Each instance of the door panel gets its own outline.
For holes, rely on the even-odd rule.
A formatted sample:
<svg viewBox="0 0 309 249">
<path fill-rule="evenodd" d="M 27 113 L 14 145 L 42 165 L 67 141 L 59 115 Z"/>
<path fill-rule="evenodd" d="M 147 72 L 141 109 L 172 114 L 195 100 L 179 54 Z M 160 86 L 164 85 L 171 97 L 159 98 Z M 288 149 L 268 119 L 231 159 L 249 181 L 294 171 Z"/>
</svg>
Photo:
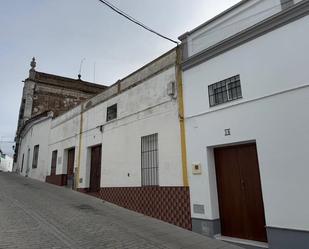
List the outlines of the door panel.
<svg viewBox="0 0 309 249">
<path fill-rule="evenodd" d="M 221 228 L 221 233 L 226 236 L 241 238 L 245 232 L 245 208 L 243 204 L 244 200 L 242 194 L 242 185 L 240 180 L 234 180 L 236 179 L 240 179 L 240 171 L 237 160 L 235 160 L 235 155 L 236 151 L 235 147 L 228 150 L 224 149 L 216 149 L 215 154 L 216 168 L 217 184 L 218 188 L 219 204 L 220 217 L 222 225 Z"/>
<path fill-rule="evenodd" d="M 89 191 L 92 192 L 96 192 L 100 190 L 101 169 L 101 144 L 100 146 L 92 147 L 91 150 L 91 160 L 90 179 L 90 184 Z"/>
<path fill-rule="evenodd" d="M 267 240 L 265 225 L 265 221 L 264 208 L 262 194 L 260 179 L 259 167 L 256 149 L 256 144 L 251 144 L 249 145 L 241 146 L 238 150 L 238 157 L 239 165 L 241 165 L 241 173 L 242 179 L 244 186 L 244 193 L 246 205 L 246 224 L 249 224 L 246 227 L 247 235 L 248 239 L 253 240 L 262 241 L 266 242 Z"/>
<path fill-rule="evenodd" d="M 52 156 L 51 167 L 51 176 L 57 175 L 56 174 L 57 158 L 57 150 L 56 150 L 52 152 Z"/>
<path fill-rule="evenodd" d="M 247 144 L 243 145 L 219 148 L 214 149 L 217 183 L 218 190 L 219 206 L 221 225 L 221 229 L 222 235 L 258 241 L 267 241 L 266 235 L 264 209 L 261 188 L 258 162 L 255 144 Z"/>
<path fill-rule="evenodd" d="M 27 154 L 27 160 L 26 171 L 26 175 L 24 176 L 28 176 L 30 169 L 30 149 L 28 149 Z"/>
<path fill-rule="evenodd" d="M 75 152 L 75 148 L 73 148 L 68 150 L 67 169 L 67 185 L 71 187 L 73 187 L 74 179 L 74 168 Z"/>
</svg>

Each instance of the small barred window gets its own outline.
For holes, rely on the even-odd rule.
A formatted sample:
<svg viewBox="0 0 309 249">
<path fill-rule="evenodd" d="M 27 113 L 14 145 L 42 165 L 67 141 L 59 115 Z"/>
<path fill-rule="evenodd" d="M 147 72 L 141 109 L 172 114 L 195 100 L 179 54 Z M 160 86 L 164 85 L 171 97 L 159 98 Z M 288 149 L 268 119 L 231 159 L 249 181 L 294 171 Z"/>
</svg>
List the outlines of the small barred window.
<svg viewBox="0 0 309 249">
<path fill-rule="evenodd" d="M 241 98 L 242 98 L 242 94 L 240 81 L 240 77 L 241 76 L 237 75 L 221 81 L 208 86 L 208 90 L 210 107 L 214 106 L 231 101 Z"/>
<path fill-rule="evenodd" d="M 114 105 L 107 107 L 107 110 L 106 121 L 109 121 L 117 118 L 117 104 L 114 104 Z"/>
</svg>

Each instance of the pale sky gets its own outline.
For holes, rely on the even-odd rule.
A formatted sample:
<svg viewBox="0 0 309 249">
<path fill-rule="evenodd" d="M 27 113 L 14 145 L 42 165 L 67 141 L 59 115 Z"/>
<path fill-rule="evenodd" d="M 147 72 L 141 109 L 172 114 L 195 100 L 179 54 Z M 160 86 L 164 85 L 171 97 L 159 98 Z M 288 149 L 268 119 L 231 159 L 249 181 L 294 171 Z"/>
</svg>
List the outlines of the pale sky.
<svg viewBox="0 0 309 249">
<path fill-rule="evenodd" d="M 0 101 L 1 114 L 0 119 L 0 148 L 8 154 L 12 154 L 11 144 L 4 142 L 14 140 L 23 85 L 22 80 L 28 77 L 29 64 L 32 57 L 36 56 L 38 71 L 76 78 L 78 73 L 81 60 L 85 58 L 82 70 L 82 79 L 88 81 L 94 81 L 94 64 L 96 69 L 95 82 L 101 84 L 110 85 L 174 47 L 174 44 L 155 36 L 123 18 L 95 0 L 0 0 Z M 238 0 L 110 0 L 108 1 L 155 30 L 173 39 L 194 28 L 238 2 Z"/>
</svg>

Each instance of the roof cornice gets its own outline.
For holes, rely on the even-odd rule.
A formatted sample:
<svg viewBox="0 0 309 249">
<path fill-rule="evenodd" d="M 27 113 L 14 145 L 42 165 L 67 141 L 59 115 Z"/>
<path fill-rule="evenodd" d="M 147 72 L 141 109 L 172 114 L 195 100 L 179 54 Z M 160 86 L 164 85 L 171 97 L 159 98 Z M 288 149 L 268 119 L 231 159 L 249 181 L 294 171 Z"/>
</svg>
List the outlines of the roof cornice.
<svg viewBox="0 0 309 249">
<path fill-rule="evenodd" d="M 196 31 L 203 28 L 204 27 L 217 20 L 241 6 L 251 0 L 242 0 L 231 7 L 220 13 L 209 20 L 198 26 L 192 30 L 187 32 L 183 34 L 178 37 L 179 40 L 182 41 L 188 36 L 195 32 Z"/>
<path fill-rule="evenodd" d="M 185 58 L 182 64 L 182 67 L 184 71 L 215 57 L 225 52 L 241 45 L 272 31 L 290 23 L 299 19 L 309 14 L 309 0 L 304 0 L 286 9 L 244 30 L 202 51 L 188 58 Z"/>
</svg>

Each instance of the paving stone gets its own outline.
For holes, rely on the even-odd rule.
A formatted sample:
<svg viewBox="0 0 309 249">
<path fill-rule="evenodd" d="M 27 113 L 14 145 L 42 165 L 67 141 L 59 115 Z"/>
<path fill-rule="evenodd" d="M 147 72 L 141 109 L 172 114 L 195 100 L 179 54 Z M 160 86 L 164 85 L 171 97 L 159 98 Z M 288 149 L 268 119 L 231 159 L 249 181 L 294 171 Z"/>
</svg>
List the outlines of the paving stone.
<svg viewBox="0 0 309 249">
<path fill-rule="evenodd" d="M 93 197 L 70 190 L 16 175 L 12 173 L 0 173 L 0 249 L 64 249 L 68 248 L 83 249 L 101 248 L 108 249 L 160 249 L 183 248 L 228 249 L 241 249 L 235 246 L 208 238 L 155 219 L 121 208 Z"/>
</svg>

